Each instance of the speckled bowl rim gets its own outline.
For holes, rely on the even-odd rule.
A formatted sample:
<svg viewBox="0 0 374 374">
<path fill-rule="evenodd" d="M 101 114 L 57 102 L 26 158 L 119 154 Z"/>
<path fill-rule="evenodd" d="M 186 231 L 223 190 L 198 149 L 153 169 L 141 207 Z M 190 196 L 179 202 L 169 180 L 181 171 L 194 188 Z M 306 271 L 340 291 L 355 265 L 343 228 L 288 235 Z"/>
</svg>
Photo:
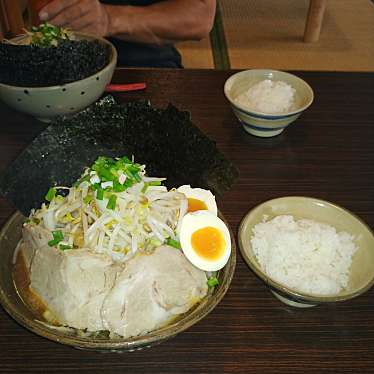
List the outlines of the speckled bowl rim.
<svg viewBox="0 0 374 374">
<path fill-rule="evenodd" d="M 263 205 L 289 198 L 305 199 L 329 205 L 331 207 L 351 216 L 369 231 L 374 238 L 373 230 L 358 216 L 347 209 L 340 206 L 332 202 L 308 196 L 298 196 L 285 196 L 272 199 L 263 202 L 250 209 L 245 215 L 241 221 L 238 231 L 238 242 L 240 253 L 248 267 L 267 285 L 272 289 L 283 296 L 293 301 L 311 304 L 317 304 L 346 301 L 362 294 L 369 290 L 374 284 L 374 269 L 372 279 L 364 287 L 348 295 L 326 296 L 316 296 L 296 291 L 281 284 L 273 280 L 252 263 L 253 262 L 247 254 L 244 246 L 242 237 L 245 225 L 247 220 L 252 213 Z"/>
<path fill-rule="evenodd" d="M 314 99 L 314 93 L 312 88 L 306 81 L 299 77 L 291 73 L 279 70 L 267 69 L 251 69 L 238 72 L 232 75 L 225 81 L 224 86 L 224 92 L 225 96 L 230 103 L 233 107 L 247 115 L 259 118 L 263 118 L 271 120 L 279 120 L 294 116 L 303 112 L 313 103 Z M 247 75 L 250 73 L 265 73 L 263 74 L 278 73 L 283 74 L 299 81 L 306 89 L 310 93 L 310 98 L 308 102 L 303 106 L 291 111 L 284 113 L 275 113 L 271 114 L 267 113 L 254 111 L 250 111 L 245 107 L 234 102 L 229 93 L 230 89 L 233 86 L 232 81 L 239 76 L 243 75 Z"/>
<path fill-rule="evenodd" d="M 53 341 L 80 349 L 104 351 L 129 352 L 152 346 L 166 340 L 171 338 L 187 329 L 209 314 L 220 302 L 228 290 L 234 275 L 236 263 L 236 249 L 235 238 L 230 227 L 222 214 L 219 211 L 219 217 L 224 220 L 229 229 L 231 240 L 231 254 L 228 262 L 224 268 L 219 273 L 220 284 L 215 288 L 211 296 L 205 299 L 195 308 L 188 312 L 180 319 L 160 329 L 151 332 L 145 335 L 124 339 L 119 338 L 109 339 L 99 339 L 74 336 L 49 328 L 44 324 L 34 319 L 31 320 L 23 315 L 12 302 L 0 284 L 0 303 L 8 314 L 20 324 L 24 327 L 38 335 Z M 3 239 L 13 225 L 23 222 L 25 217 L 18 211 L 13 214 L 0 231 L 0 254 Z M 11 276 L 11 269 L 9 269 L 9 276 Z"/>
<path fill-rule="evenodd" d="M 96 40 L 100 42 L 109 46 L 111 51 L 109 60 L 107 64 L 102 68 L 93 74 L 79 80 L 74 81 L 59 85 L 45 86 L 31 86 L 33 87 L 25 86 L 21 86 L 5 84 L 0 82 L 0 87 L 2 87 L 11 90 L 27 90 L 31 92 L 34 92 L 50 90 L 59 90 L 62 88 L 68 89 L 87 80 L 89 80 L 98 75 L 101 75 L 108 70 L 112 69 L 113 65 L 116 65 L 118 56 L 116 49 L 112 43 L 106 39 L 88 34 L 79 32 L 76 32 L 73 34 L 85 40 Z M 10 39 L 10 41 L 25 37 L 27 35 L 20 35 Z"/>
</svg>

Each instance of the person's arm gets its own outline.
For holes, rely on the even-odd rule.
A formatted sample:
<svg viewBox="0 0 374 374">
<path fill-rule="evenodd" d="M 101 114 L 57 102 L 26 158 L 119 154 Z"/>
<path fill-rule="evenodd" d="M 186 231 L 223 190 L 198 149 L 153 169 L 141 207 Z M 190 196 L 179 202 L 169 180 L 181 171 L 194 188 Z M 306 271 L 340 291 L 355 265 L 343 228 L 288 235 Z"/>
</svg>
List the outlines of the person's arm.
<svg viewBox="0 0 374 374">
<path fill-rule="evenodd" d="M 147 6 L 105 5 L 95 0 L 54 0 L 43 8 L 39 14 L 40 18 L 56 25 L 68 27 L 74 30 L 95 34 L 101 36 L 115 36 L 128 41 L 132 41 L 161 44 L 171 42 L 190 40 L 200 40 L 208 35 L 212 27 L 215 14 L 216 0 L 166 0 Z"/>
</svg>

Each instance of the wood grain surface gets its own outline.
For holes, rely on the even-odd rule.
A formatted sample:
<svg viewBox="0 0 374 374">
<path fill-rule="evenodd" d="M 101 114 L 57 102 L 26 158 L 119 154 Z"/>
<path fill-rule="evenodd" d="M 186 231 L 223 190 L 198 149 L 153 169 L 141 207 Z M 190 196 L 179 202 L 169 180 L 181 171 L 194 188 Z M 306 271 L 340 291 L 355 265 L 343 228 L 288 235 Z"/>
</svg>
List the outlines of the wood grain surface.
<svg viewBox="0 0 374 374">
<path fill-rule="evenodd" d="M 11 373 L 216 373 L 374 373 L 374 289 L 351 301 L 301 310 L 289 307 L 279 302 L 248 268 L 239 254 L 236 270 L 230 289 L 220 304 L 206 317 L 187 331 L 160 345 L 141 351 L 123 354 L 86 352 L 54 343 L 33 334 L 19 325 L 0 308 L 0 373 Z M 119 83 L 147 82 L 147 89 L 143 92 L 124 93 L 117 96 L 122 101 L 150 99 L 154 106 L 165 107 L 170 101 L 179 108 L 190 111 L 194 123 L 210 137 L 216 141 L 219 148 L 239 169 L 240 177 L 231 190 L 218 199 L 218 205 L 236 234 L 240 221 L 249 209 L 268 199 L 289 195 L 300 195 L 316 197 L 334 202 L 354 212 L 374 229 L 374 73 L 338 73 L 298 72 L 314 89 L 316 99 L 309 109 L 280 136 L 269 139 L 256 138 L 245 133 L 234 116 L 223 94 L 223 83 L 233 71 L 185 70 L 118 70 L 113 81 Z M 0 103 L 0 173 L 45 126 L 34 119 L 16 112 Z M 4 224 L 14 208 L 4 199 L 0 199 L 0 225 Z"/>
</svg>

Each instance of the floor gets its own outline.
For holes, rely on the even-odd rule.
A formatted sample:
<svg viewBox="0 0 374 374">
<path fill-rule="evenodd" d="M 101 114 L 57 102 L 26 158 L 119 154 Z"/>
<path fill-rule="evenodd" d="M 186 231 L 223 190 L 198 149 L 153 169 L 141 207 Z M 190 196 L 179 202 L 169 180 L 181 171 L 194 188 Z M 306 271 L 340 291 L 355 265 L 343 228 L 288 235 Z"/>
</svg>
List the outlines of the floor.
<svg viewBox="0 0 374 374">
<path fill-rule="evenodd" d="M 185 68 L 213 68 L 220 69 L 235 68 L 239 69 L 264 67 L 287 70 L 358 71 L 374 71 L 374 6 L 372 0 L 328 0 L 322 29 L 319 41 L 315 43 L 304 43 L 302 39 L 309 0 L 219 0 L 215 24 L 209 39 L 196 43 L 186 43 L 177 46 L 182 52 Z"/>
</svg>

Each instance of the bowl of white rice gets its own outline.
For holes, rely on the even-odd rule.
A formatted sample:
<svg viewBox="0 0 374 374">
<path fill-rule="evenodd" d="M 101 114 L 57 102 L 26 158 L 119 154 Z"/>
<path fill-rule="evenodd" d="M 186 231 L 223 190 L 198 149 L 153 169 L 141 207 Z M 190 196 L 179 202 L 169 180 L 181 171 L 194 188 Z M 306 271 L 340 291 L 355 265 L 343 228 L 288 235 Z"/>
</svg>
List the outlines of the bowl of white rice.
<svg viewBox="0 0 374 374">
<path fill-rule="evenodd" d="M 278 135 L 283 132 L 286 127 L 297 119 L 313 102 L 314 96 L 312 88 L 302 79 L 292 74 L 281 71 L 261 69 L 254 69 L 239 72 L 229 77 L 224 86 L 224 92 L 226 97 L 230 103 L 235 115 L 243 125 L 244 130 L 253 135 L 261 137 L 270 137 Z"/>
<path fill-rule="evenodd" d="M 347 210 L 333 203 L 310 197 L 291 196 L 273 199 L 265 202 L 250 210 L 243 219 L 240 225 L 238 237 L 241 254 L 249 267 L 271 290 L 278 299 L 289 305 L 299 307 L 308 307 L 323 303 L 344 301 L 360 295 L 374 285 L 374 236 L 372 230 L 359 218 Z"/>
</svg>

